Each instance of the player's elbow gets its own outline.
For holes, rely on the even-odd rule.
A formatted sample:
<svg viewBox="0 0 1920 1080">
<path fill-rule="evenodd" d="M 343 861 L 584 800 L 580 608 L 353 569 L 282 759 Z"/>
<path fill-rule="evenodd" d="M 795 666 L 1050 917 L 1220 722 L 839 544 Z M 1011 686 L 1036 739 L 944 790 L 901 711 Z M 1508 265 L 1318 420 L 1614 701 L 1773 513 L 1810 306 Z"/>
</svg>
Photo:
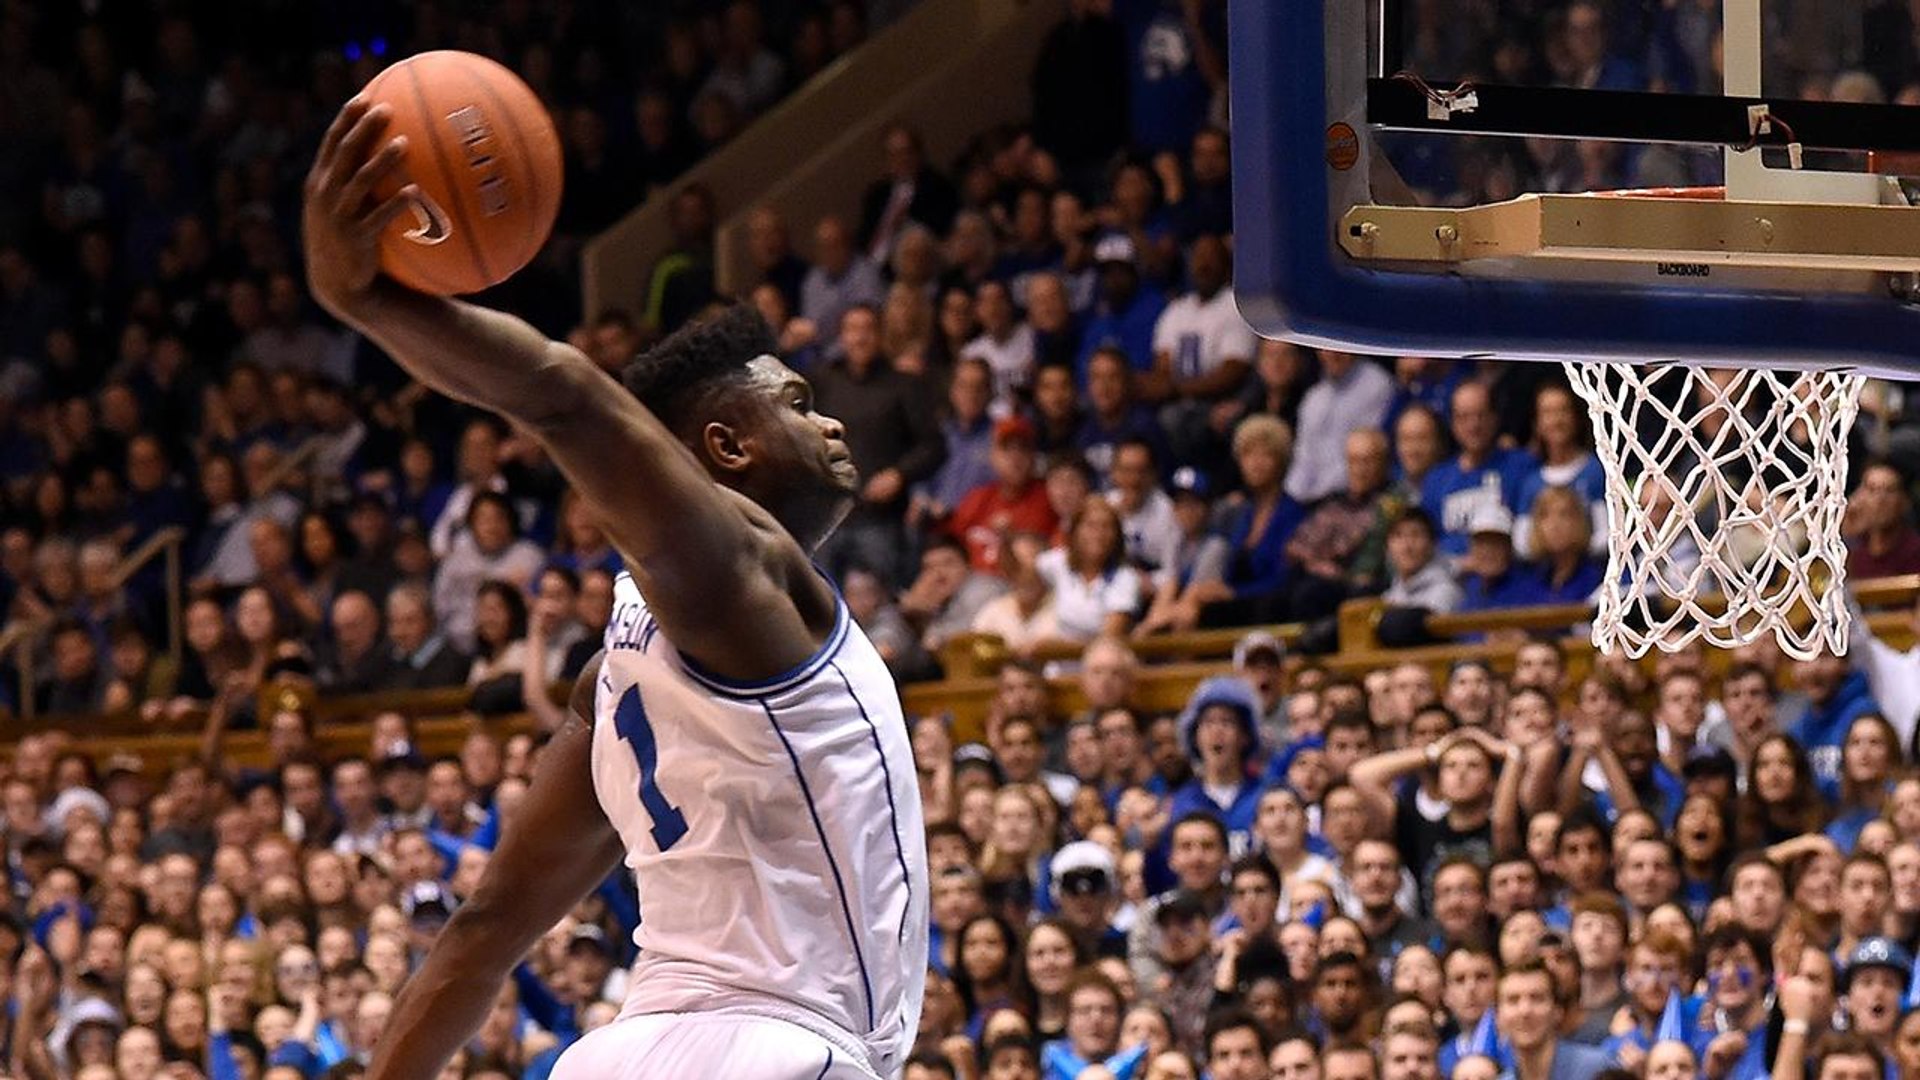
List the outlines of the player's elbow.
<svg viewBox="0 0 1920 1080">
<path fill-rule="evenodd" d="M 546 352 L 523 398 L 513 403 L 510 410 L 515 419 L 537 436 L 578 422 L 594 403 L 615 387 L 604 373 L 577 351 L 567 346 L 554 343 Z"/>
</svg>

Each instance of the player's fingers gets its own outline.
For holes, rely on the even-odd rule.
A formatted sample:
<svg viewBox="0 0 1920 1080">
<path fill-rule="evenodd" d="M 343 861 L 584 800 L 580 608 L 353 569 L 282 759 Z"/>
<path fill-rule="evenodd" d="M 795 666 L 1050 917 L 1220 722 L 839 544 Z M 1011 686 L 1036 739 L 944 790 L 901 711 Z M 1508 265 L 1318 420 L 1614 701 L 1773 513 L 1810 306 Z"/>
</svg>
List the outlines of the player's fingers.
<svg viewBox="0 0 1920 1080">
<path fill-rule="evenodd" d="M 406 184 L 395 195 L 383 201 L 362 219 L 362 227 L 372 234 L 377 234 L 385 230 L 388 224 L 411 211 L 419 192 L 418 186 L 411 184 Z"/>
<path fill-rule="evenodd" d="M 347 133 L 369 109 L 372 103 L 364 97 L 354 97 L 345 104 L 325 133 L 317 157 L 317 161 L 322 168 L 328 163 Z"/>
<path fill-rule="evenodd" d="M 339 193 L 339 205 L 349 213 L 358 210 L 378 187 L 381 181 L 395 172 L 404 159 L 407 142 L 405 136 L 398 136 L 386 141 L 342 186 Z"/>
<path fill-rule="evenodd" d="M 392 112 L 386 104 L 376 104 L 367 108 L 342 139 L 333 158 L 329 161 L 323 183 L 337 193 L 366 162 L 375 142 L 385 130 Z"/>
</svg>

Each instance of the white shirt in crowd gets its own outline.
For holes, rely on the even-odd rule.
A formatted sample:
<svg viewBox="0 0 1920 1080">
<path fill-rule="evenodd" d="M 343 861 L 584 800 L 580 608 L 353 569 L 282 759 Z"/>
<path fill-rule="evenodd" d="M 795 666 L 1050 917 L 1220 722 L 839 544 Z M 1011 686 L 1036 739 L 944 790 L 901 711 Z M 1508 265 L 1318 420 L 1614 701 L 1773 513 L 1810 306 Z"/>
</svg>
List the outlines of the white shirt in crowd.
<svg viewBox="0 0 1920 1080">
<path fill-rule="evenodd" d="M 1137 607 L 1141 594 L 1141 578 L 1133 568 L 1124 564 L 1109 572 L 1089 581 L 1069 568 L 1066 549 L 1056 547 L 1044 552 L 1036 559 L 1035 568 L 1052 590 L 1054 611 L 1062 636 L 1072 640 L 1089 640 L 1101 633 L 1108 615 L 1116 612 L 1131 613 Z"/>
<path fill-rule="evenodd" d="M 1013 402 L 1018 392 L 1031 385 L 1036 356 L 1035 335 L 1030 325 L 1022 322 L 1003 340 L 983 333 L 968 342 L 961 350 L 961 358 L 978 358 L 984 360 L 993 372 L 993 400 L 1000 402 Z"/>
<path fill-rule="evenodd" d="M 1121 515 L 1121 523 L 1128 557 L 1155 571 L 1174 565 L 1178 558 L 1181 536 L 1171 498 L 1164 492 L 1155 488 L 1137 511 L 1129 512 L 1122 506 L 1121 492 L 1110 489 L 1106 494 L 1107 499 Z"/>
<path fill-rule="evenodd" d="M 1190 379 L 1211 373 L 1229 359 L 1251 362 L 1257 347 L 1257 337 L 1239 313 L 1229 289 L 1221 289 L 1211 300 L 1202 300 L 1197 293 L 1188 293 L 1173 301 L 1160 315 L 1154 330 L 1153 347 L 1156 354 L 1165 353 L 1172 357 L 1172 373 L 1176 379 Z"/>
</svg>

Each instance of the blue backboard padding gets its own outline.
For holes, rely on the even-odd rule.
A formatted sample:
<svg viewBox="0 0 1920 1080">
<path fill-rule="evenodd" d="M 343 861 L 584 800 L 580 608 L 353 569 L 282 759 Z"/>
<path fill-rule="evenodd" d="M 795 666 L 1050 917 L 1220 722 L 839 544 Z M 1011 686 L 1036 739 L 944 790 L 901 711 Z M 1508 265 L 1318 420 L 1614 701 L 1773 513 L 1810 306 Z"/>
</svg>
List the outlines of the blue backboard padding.
<svg viewBox="0 0 1920 1080">
<path fill-rule="evenodd" d="M 1231 0 L 1230 21 L 1236 296 L 1243 317 L 1261 334 L 1365 353 L 1589 360 L 1667 361 L 1768 367 L 1851 366 L 1894 377 L 1920 377 L 1920 306 L 1859 294 L 1754 293 L 1622 283 L 1592 284 L 1465 277 L 1451 273 L 1383 270 L 1357 265 L 1336 249 L 1325 158 L 1328 112 L 1324 5 L 1336 0 Z"/>
</svg>

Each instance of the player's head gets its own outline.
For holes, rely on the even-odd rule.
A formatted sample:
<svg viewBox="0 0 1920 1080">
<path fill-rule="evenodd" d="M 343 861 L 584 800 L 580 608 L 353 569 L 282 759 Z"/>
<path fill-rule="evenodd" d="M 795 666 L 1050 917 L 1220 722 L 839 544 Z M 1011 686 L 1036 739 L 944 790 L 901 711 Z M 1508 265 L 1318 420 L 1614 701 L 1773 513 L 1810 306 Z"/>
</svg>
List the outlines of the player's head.
<svg viewBox="0 0 1920 1080">
<path fill-rule="evenodd" d="M 807 381 L 777 358 L 777 346 L 765 322 L 751 305 L 737 305 L 686 326 L 627 365 L 622 378 L 629 390 L 691 449 L 715 479 L 765 506 L 801 543 L 810 547 L 826 537 L 849 508 L 858 479 L 839 420 L 818 413 Z"/>
</svg>

